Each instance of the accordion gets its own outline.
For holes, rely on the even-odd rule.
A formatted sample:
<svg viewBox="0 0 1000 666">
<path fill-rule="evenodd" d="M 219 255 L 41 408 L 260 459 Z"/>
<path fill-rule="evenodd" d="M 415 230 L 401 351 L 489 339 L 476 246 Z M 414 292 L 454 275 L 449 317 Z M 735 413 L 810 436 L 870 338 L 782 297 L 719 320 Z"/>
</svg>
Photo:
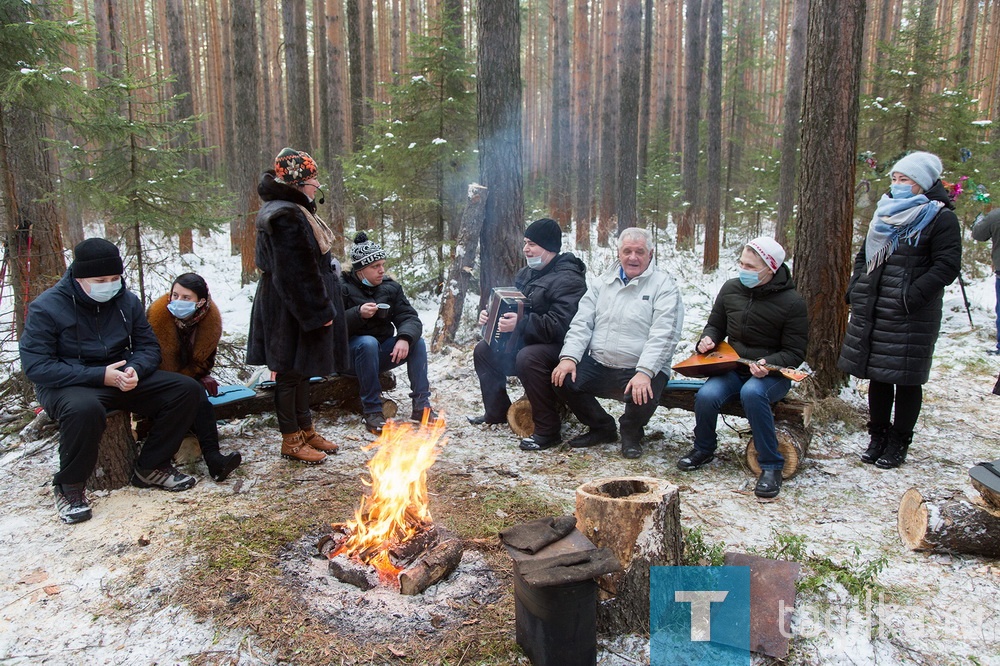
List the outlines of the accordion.
<svg viewBox="0 0 1000 666">
<path fill-rule="evenodd" d="M 514 331 L 506 332 L 500 332 L 498 326 L 503 315 L 509 313 L 516 313 L 519 319 L 531 310 L 527 297 L 518 290 L 512 287 L 493 288 L 489 304 L 487 321 L 483 328 L 482 335 L 493 352 L 505 354 L 512 354 L 517 352 L 521 346 L 520 325 Z"/>
</svg>

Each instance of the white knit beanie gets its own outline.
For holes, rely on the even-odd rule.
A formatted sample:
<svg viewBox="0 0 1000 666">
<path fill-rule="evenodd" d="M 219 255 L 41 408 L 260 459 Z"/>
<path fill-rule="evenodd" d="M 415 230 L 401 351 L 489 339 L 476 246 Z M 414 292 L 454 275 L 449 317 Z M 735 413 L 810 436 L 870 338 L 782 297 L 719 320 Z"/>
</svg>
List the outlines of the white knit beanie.
<svg viewBox="0 0 1000 666">
<path fill-rule="evenodd" d="M 940 177 L 943 168 L 941 160 L 935 155 L 928 152 L 918 151 L 906 155 L 893 166 L 889 174 L 900 173 L 908 177 L 921 187 L 926 193 Z"/>
<path fill-rule="evenodd" d="M 785 251 L 780 244 L 773 239 L 766 237 L 758 237 L 748 242 L 746 246 L 758 254 L 772 273 L 776 273 L 784 261 L 786 255 Z"/>
</svg>

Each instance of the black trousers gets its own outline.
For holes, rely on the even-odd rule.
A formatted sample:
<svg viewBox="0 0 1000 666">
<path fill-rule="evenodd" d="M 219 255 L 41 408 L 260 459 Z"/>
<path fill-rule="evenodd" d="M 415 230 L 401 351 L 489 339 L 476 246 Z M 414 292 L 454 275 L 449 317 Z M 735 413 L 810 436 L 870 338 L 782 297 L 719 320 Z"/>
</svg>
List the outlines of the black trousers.
<svg viewBox="0 0 1000 666">
<path fill-rule="evenodd" d="M 310 391 L 309 378 L 295 372 L 277 373 L 275 380 L 275 408 L 279 429 L 282 434 L 292 434 L 301 430 L 306 430 L 312 428 L 312 420 L 310 406 Z"/>
<path fill-rule="evenodd" d="M 521 382 L 532 409 L 535 434 L 547 436 L 559 434 L 561 422 L 560 413 L 560 400 L 551 381 L 551 372 L 558 362 L 562 344 L 538 344 L 524 346 L 515 357 L 494 352 L 485 341 L 480 341 L 474 349 L 474 364 L 479 380 L 486 418 L 490 422 L 505 422 L 511 402 L 506 391 L 506 377 L 515 374 Z"/>
<path fill-rule="evenodd" d="M 897 385 L 871 380 L 869 386 L 869 397 L 870 419 L 874 426 L 887 427 L 891 426 L 898 432 L 904 434 L 912 433 L 917 422 L 922 405 L 922 385 Z M 893 406 L 895 406 L 895 413 L 893 419 Z"/>
<path fill-rule="evenodd" d="M 99 443 L 106 426 L 107 412 L 118 409 L 132 412 L 151 419 L 153 424 L 136 461 L 136 466 L 145 469 L 153 469 L 169 462 L 193 424 L 204 389 L 198 381 L 180 374 L 158 370 L 141 380 L 133 390 L 124 392 L 112 387 L 71 386 L 60 388 L 39 387 L 37 391 L 39 402 L 60 427 L 60 470 L 54 477 L 54 484 L 86 483 L 96 464 Z"/>
<path fill-rule="evenodd" d="M 203 389 L 199 402 L 192 427 L 194 433 L 199 442 L 199 446 L 203 455 L 208 452 L 219 451 L 217 422 L 215 418 L 213 406 L 208 399 L 207 394 Z"/>
<path fill-rule="evenodd" d="M 590 356 L 585 356 L 577 365 L 575 382 L 567 377 L 560 393 L 580 422 L 592 429 L 610 430 L 615 427 L 614 418 L 602 408 L 596 397 L 625 400 L 625 410 L 619 421 L 623 438 L 641 439 L 644 434 L 644 428 L 659 405 L 659 400 L 667 381 L 667 374 L 660 372 L 650 381 L 654 397 L 641 406 L 624 397 L 624 390 L 636 373 L 635 369 L 618 369 L 605 366 L 597 362 Z"/>
</svg>

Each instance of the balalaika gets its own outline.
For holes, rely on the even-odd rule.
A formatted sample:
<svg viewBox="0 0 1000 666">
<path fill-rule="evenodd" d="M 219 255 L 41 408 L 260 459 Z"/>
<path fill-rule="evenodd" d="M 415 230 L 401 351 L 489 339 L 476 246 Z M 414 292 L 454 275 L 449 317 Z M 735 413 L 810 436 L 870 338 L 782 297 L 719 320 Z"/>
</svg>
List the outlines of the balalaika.
<svg viewBox="0 0 1000 666">
<path fill-rule="evenodd" d="M 487 321 L 483 328 L 482 334 L 492 350 L 497 353 L 516 353 L 520 347 L 520 331 L 523 327 L 519 326 L 513 331 L 504 333 L 499 331 L 499 322 L 503 315 L 509 313 L 517 313 L 519 320 L 530 310 L 530 305 L 526 296 L 514 287 L 500 287 L 493 288 L 489 304 Z"/>
</svg>

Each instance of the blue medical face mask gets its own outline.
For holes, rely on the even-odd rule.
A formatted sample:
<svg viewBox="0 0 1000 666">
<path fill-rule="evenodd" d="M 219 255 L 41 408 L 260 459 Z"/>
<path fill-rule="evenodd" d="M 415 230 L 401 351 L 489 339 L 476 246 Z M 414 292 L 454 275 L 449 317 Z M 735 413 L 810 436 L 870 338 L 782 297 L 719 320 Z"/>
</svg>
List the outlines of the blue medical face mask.
<svg viewBox="0 0 1000 666">
<path fill-rule="evenodd" d="M 759 271 L 756 271 L 744 269 L 739 269 L 739 281 L 745 286 L 752 289 L 760 283 Z"/>
<path fill-rule="evenodd" d="M 197 308 L 197 303 L 192 301 L 175 300 L 167 304 L 167 308 L 173 316 L 179 319 L 185 319 L 191 316 Z"/>
<path fill-rule="evenodd" d="M 537 269 L 543 266 L 544 259 L 541 255 L 536 257 L 526 257 L 526 262 L 528 267 L 533 269 Z"/>
<path fill-rule="evenodd" d="M 362 284 L 368 287 L 372 287 L 373 289 L 374 285 L 366 278 L 362 277 L 361 280 Z"/>
<path fill-rule="evenodd" d="M 893 199 L 906 199 L 915 196 L 911 184 L 898 183 L 890 184 L 890 194 Z"/>
<path fill-rule="evenodd" d="M 112 282 L 96 283 L 89 283 L 90 287 L 89 297 L 93 300 L 100 303 L 104 303 L 109 301 L 118 293 L 122 285 L 120 278 Z"/>
</svg>

